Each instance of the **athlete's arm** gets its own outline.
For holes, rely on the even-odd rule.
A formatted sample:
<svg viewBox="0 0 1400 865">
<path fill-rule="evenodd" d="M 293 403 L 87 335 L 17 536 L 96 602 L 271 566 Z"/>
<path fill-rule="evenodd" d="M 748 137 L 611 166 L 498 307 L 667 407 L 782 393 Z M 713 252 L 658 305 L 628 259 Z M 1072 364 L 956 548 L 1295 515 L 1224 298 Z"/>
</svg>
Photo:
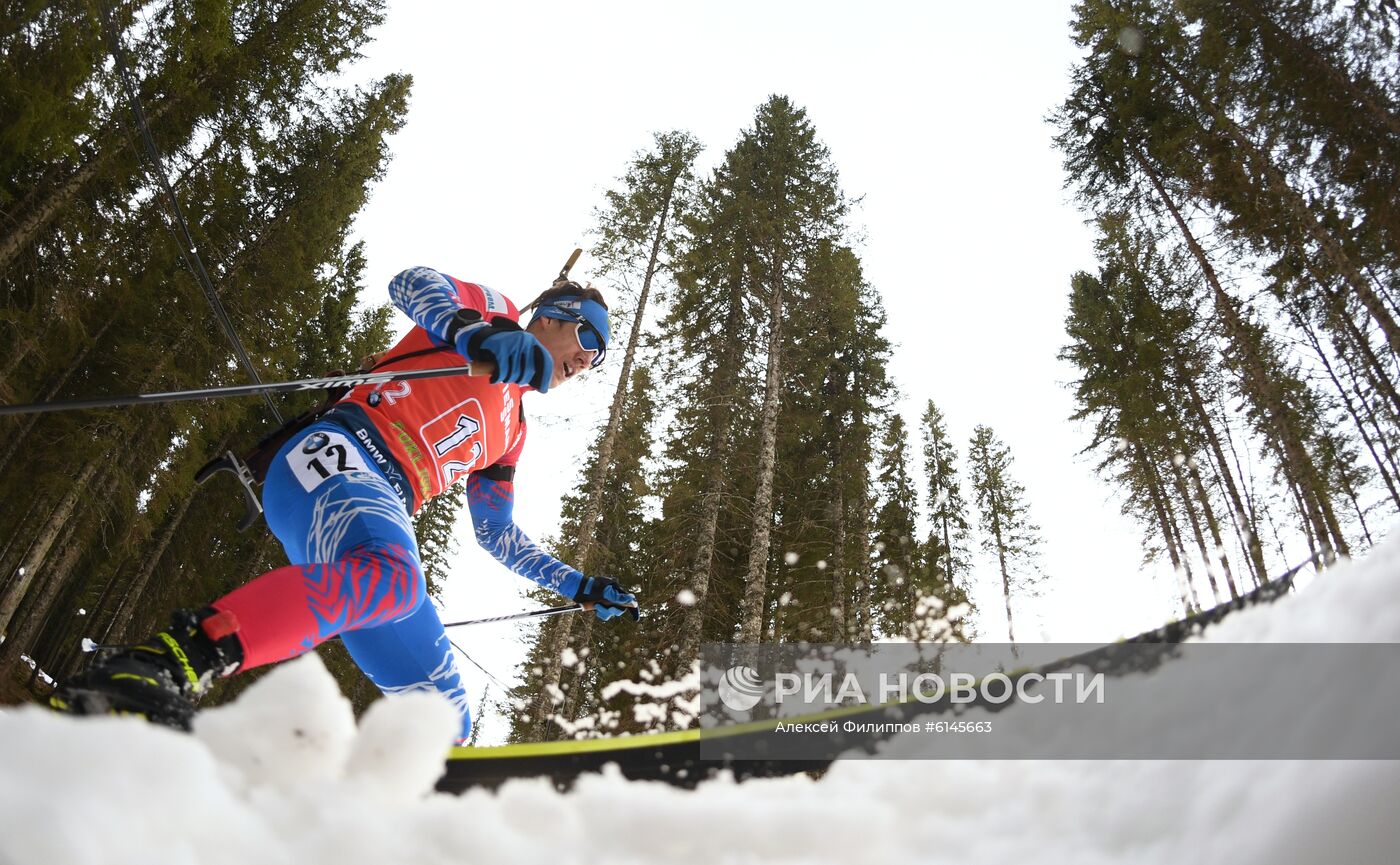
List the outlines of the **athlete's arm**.
<svg viewBox="0 0 1400 865">
<path fill-rule="evenodd" d="M 533 542 L 513 521 L 513 482 L 493 480 L 473 472 L 466 480 L 468 504 L 478 544 L 512 571 L 571 599 L 577 594 L 584 579 L 581 573 L 550 555 Z"/>
<path fill-rule="evenodd" d="M 437 340 L 446 344 L 451 344 L 450 327 L 458 310 L 465 308 L 455 288 L 446 275 L 427 267 L 413 267 L 399 273 L 391 281 L 389 287 L 390 298 L 394 305 Z"/>
<path fill-rule="evenodd" d="M 497 314 L 489 321 L 484 318 L 484 309 L 464 303 L 451 280 L 445 275 L 430 268 L 414 267 L 401 272 L 391 280 L 389 291 L 393 303 L 440 344 L 454 347 L 458 353 L 469 361 L 488 361 L 493 364 L 492 383 L 510 382 L 531 386 L 542 393 L 548 391 L 551 382 L 553 362 L 548 353 L 534 336 L 524 331 L 511 316 Z"/>
</svg>

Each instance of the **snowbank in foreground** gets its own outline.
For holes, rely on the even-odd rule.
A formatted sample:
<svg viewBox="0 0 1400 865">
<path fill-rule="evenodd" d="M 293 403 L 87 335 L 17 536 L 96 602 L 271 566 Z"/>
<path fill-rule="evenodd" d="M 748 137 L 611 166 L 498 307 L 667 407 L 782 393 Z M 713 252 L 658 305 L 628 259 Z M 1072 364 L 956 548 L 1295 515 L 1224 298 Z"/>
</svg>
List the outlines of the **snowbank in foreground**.
<svg viewBox="0 0 1400 865">
<path fill-rule="evenodd" d="M 320 662 L 310 655 L 263 679 L 234 705 L 203 713 L 194 738 L 123 719 L 69 719 L 31 708 L 0 715 L 0 863 L 250 863 L 312 865 L 415 863 L 733 862 L 776 863 L 900 861 L 978 863 L 1290 863 L 1395 862 L 1400 826 L 1391 813 L 1400 796 L 1400 764 L 1380 762 L 1138 762 L 855 761 L 839 763 L 819 782 L 802 777 L 736 784 L 720 779 L 692 792 L 605 776 L 583 778 L 570 794 L 559 794 L 543 779 L 510 783 L 499 792 L 450 797 L 429 792 L 455 728 L 451 710 L 431 696 L 415 695 L 379 702 L 358 727 Z M 1400 641 L 1400 532 L 1394 540 L 1357 563 L 1340 566 L 1299 594 L 1236 615 L 1207 634 L 1212 641 Z"/>
</svg>

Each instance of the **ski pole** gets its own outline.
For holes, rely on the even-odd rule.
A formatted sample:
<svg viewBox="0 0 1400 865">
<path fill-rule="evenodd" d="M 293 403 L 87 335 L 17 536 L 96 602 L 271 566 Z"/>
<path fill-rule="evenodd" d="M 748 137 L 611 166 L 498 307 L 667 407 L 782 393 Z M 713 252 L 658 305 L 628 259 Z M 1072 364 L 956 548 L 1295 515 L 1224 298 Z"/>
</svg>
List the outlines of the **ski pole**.
<svg viewBox="0 0 1400 865">
<path fill-rule="evenodd" d="M 580 602 L 567 605 L 540 609 L 519 613 L 495 617 L 460 621 L 443 624 L 444 628 L 535 618 L 539 618 L 584 610 L 586 605 Z"/>
<path fill-rule="evenodd" d="M 346 387 L 351 388 L 363 384 L 382 384 L 391 382 L 461 375 L 474 376 L 488 376 L 494 373 L 494 365 L 488 362 L 474 362 L 452 367 L 427 369 L 353 373 L 345 375 L 271 383 L 225 386 L 135 395 L 0 406 L 0 416 L 19 414 L 51 412 L 234 397 Z"/>
</svg>

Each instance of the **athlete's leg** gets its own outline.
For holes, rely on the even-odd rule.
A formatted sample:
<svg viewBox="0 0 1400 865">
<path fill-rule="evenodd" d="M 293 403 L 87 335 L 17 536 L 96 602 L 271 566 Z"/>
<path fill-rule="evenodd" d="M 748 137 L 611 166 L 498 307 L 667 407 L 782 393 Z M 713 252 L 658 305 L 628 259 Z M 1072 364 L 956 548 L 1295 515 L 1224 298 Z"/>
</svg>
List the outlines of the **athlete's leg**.
<svg viewBox="0 0 1400 865">
<path fill-rule="evenodd" d="M 265 481 L 264 503 L 269 525 L 284 543 L 293 564 L 270 572 L 214 602 L 213 609 L 176 612 L 169 627 L 144 642 L 108 653 L 55 694 L 55 706 L 81 714 L 134 712 L 169 725 L 187 728 L 195 701 L 214 677 L 299 655 L 346 629 L 381 626 L 407 618 L 425 603 L 426 589 L 410 519 L 392 488 L 344 433 L 328 425 L 314 425 L 280 452 Z"/>
<path fill-rule="evenodd" d="M 298 655 L 339 634 L 360 668 L 386 693 L 420 690 L 439 690 L 458 707 L 463 719 L 463 738 L 470 725 L 467 695 L 435 607 L 428 601 L 411 522 L 400 499 L 356 444 L 336 426 L 317 424 L 293 439 L 272 462 L 264 486 L 264 506 L 268 523 L 285 548 L 292 565 L 269 572 L 212 604 L 216 609 L 236 614 L 247 668 Z"/>
<path fill-rule="evenodd" d="M 469 738 L 472 723 L 468 694 L 457 666 L 454 652 L 439 618 L 438 611 L 430 601 L 425 601 L 407 618 L 380 626 L 343 632 L 340 638 L 356 663 L 383 692 L 389 695 L 416 691 L 439 692 L 457 708 L 462 721 L 459 739 Z"/>
<path fill-rule="evenodd" d="M 263 500 L 268 525 L 283 544 L 292 565 L 270 571 L 213 603 L 214 608 L 237 616 L 246 669 L 299 655 L 345 630 L 379 625 L 409 616 L 427 596 L 411 522 L 398 496 L 349 437 L 333 425 L 315 424 L 288 443 L 271 463 L 264 485 Z"/>
</svg>

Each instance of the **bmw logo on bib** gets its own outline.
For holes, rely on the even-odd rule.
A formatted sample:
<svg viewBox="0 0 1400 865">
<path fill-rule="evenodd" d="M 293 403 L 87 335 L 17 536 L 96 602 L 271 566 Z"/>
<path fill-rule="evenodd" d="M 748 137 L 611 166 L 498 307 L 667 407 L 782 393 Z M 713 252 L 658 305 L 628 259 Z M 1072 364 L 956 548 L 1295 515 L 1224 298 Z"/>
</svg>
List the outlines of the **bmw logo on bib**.
<svg viewBox="0 0 1400 865">
<path fill-rule="evenodd" d="M 309 454 L 317 452 L 326 446 L 329 441 L 329 436 L 323 432 L 318 432 L 307 438 L 303 446 L 303 453 Z"/>
</svg>

